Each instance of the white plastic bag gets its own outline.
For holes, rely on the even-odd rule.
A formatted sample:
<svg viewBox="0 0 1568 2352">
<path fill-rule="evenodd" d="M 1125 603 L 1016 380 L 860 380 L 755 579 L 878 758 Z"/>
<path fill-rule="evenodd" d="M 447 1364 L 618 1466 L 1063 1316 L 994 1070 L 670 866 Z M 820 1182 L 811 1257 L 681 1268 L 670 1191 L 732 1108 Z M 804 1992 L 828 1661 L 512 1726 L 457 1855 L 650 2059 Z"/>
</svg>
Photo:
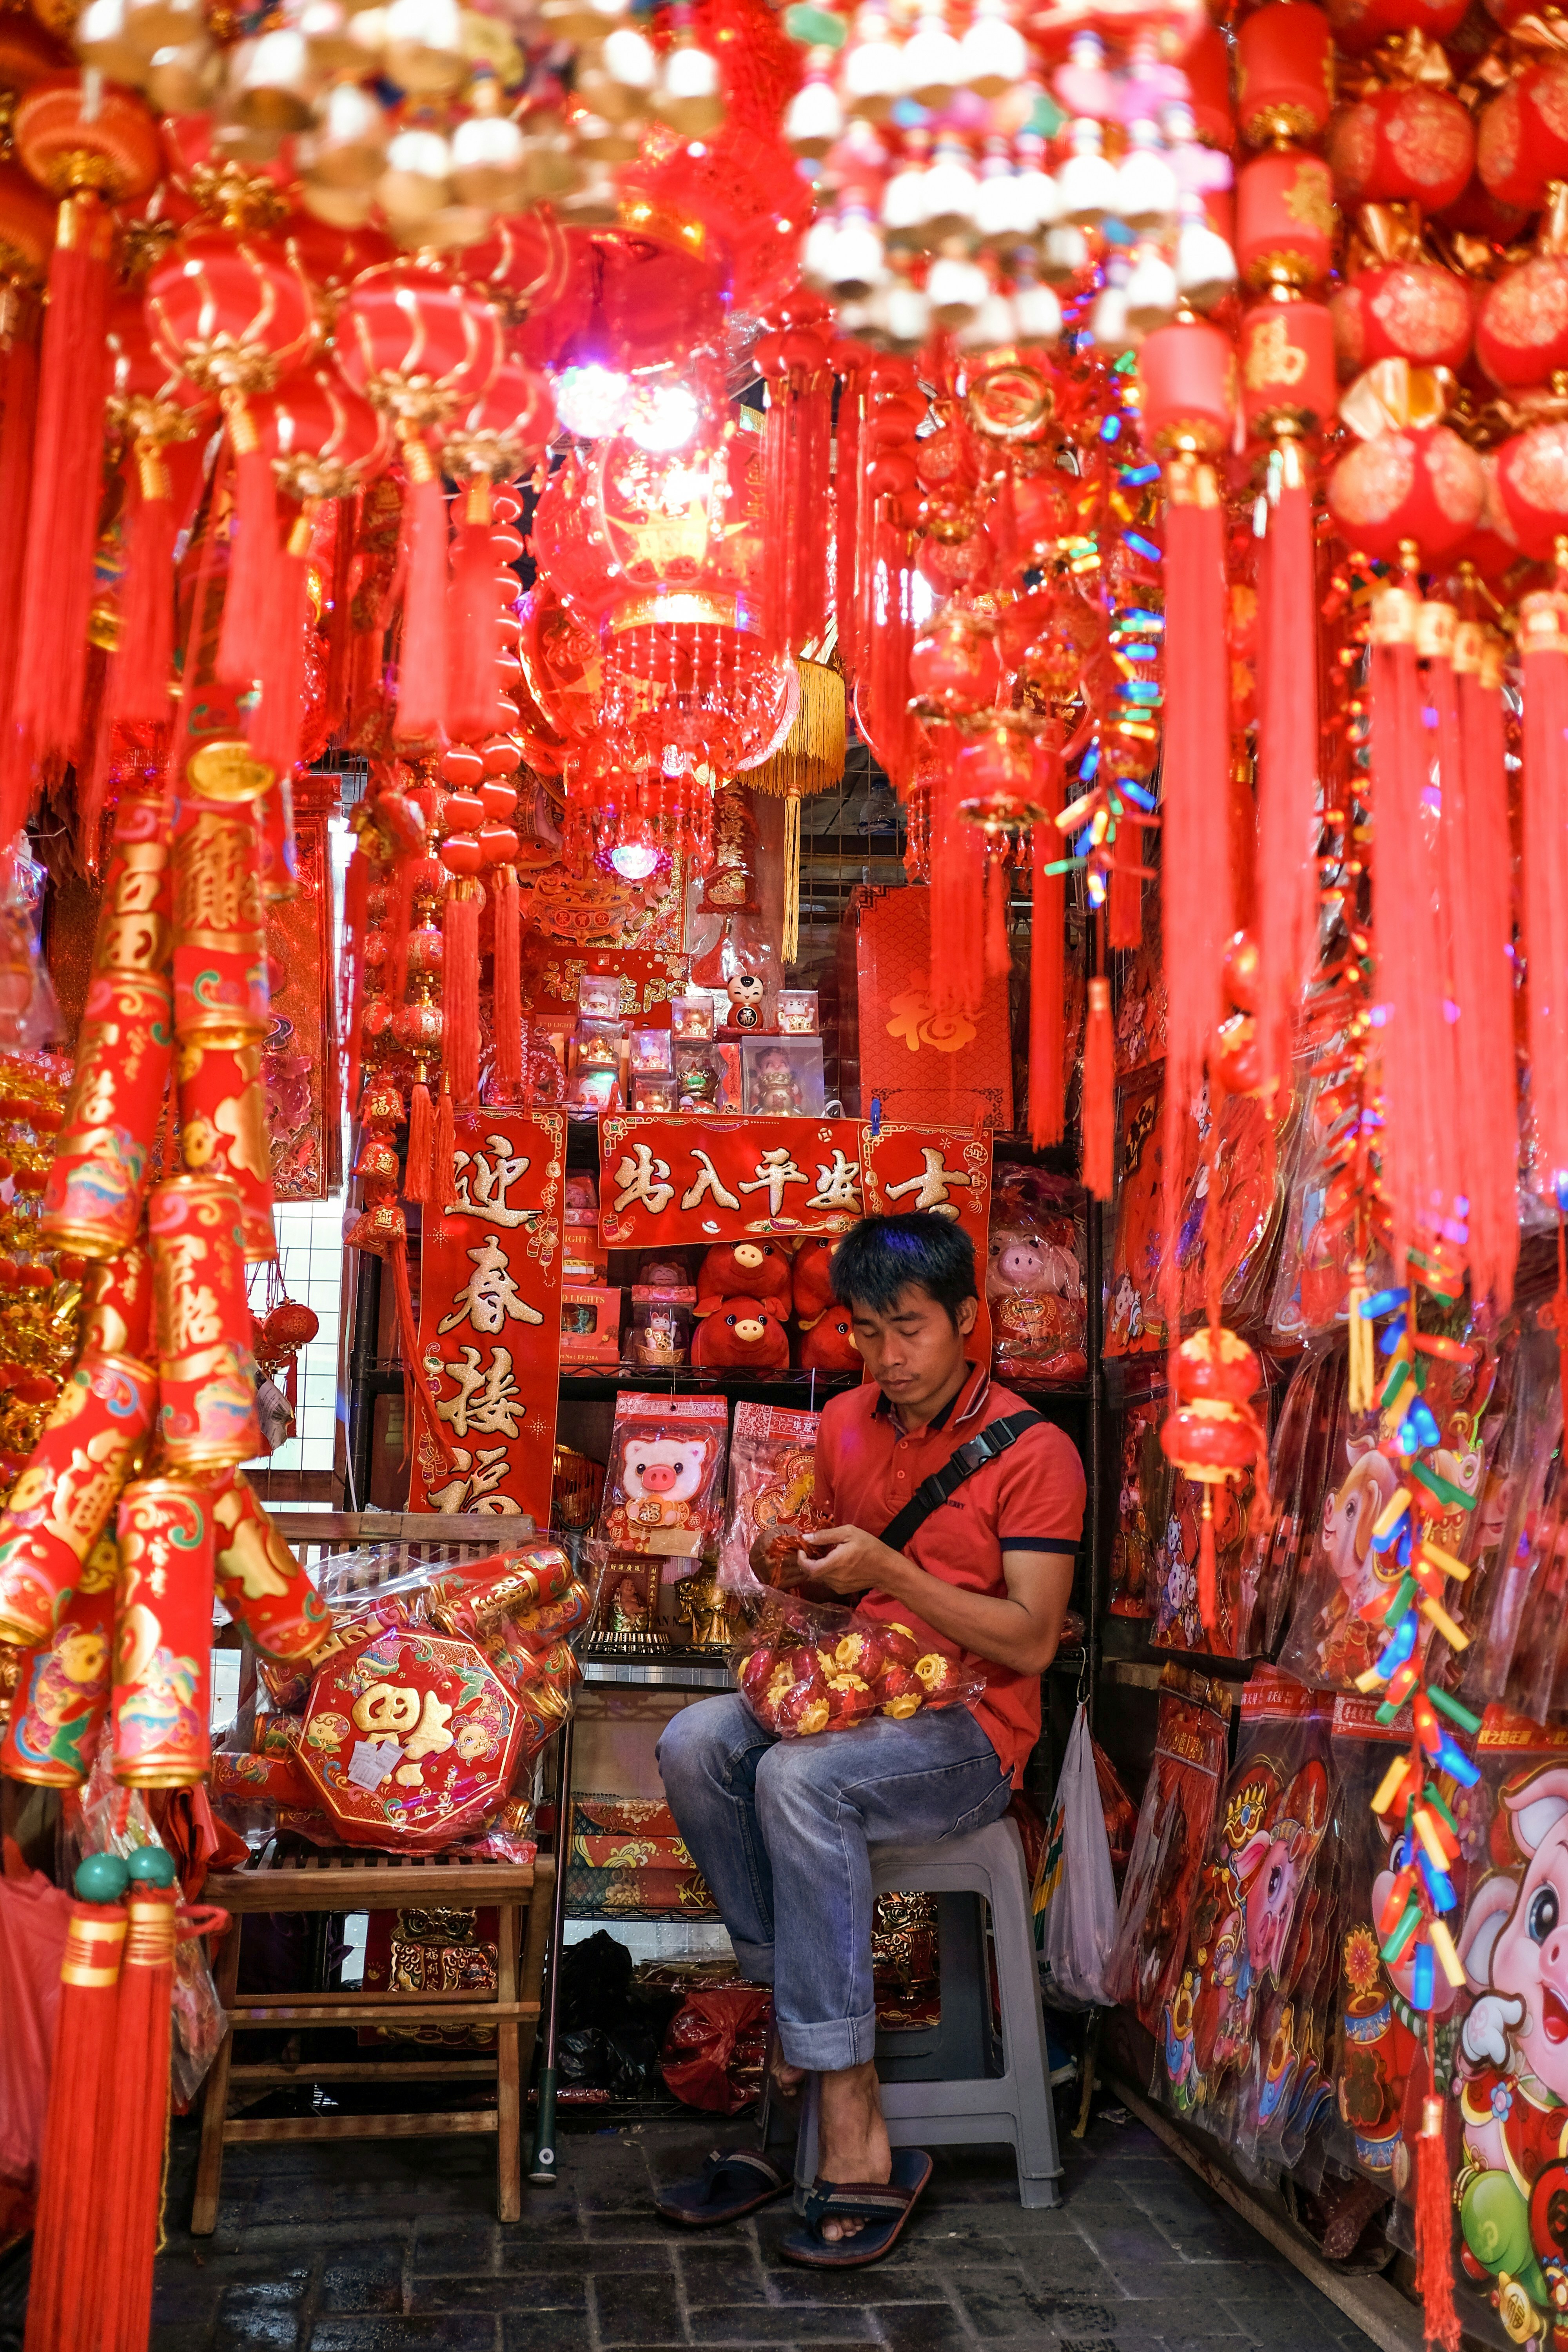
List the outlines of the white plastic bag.
<svg viewBox="0 0 1568 2352">
<path fill-rule="evenodd" d="M 1100 1801 L 1086 1707 L 1079 1706 L 1053 1804 L 1037 1909 L 1045 1911 L 1042 1984 L 1048 1996 L 1074 2005 L 1108 2005 L 1105 1975 L 1114 1937 L 1117 1906 L 1109 1841 Z"/>
</svg>

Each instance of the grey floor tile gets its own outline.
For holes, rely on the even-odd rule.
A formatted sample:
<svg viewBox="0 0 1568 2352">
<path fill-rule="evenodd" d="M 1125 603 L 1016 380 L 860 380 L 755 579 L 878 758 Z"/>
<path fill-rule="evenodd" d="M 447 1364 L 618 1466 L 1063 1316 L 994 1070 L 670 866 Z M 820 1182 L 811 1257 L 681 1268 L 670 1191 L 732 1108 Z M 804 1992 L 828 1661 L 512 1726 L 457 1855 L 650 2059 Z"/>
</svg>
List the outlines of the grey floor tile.
<svg viewBox="0 0 1568 2352">
<path fill-rule="evenodd" d="M 406 2246 L 400 2241 L 363 2243 L 352 2252 L 335 2253 L 324 2263 L 316 2299 L 316 2308 L 321 2312 L 388 2313 L 401 2312 Z"/>
<path fill-rule="evenodd" d="M 774 2347 L 785 2345 L 877 2343 L 879 2338 L 869 2310 L 863 2307 L 838 2309 L 818 2306 L 796 2306 L 762 2310 L 750 2306 L 730 2310 L 703 2309 L 691 2315 L 691 2343 L 700 2346 L 734 2345 Z"/>
<path fill-rule="evenodd" d="M 437 2315 L 334 2316 L 316 2319 L 308 2340 L 308 2352 L 493 2352 L 497 2340 L 496 2321 L 485 2315 L 466 2316 L 456 2314 Z"/>
<path fill-rule="evenodd" d="M 599 2343 L 604 2346 L 637 2346 L 686 2340 L 673 2273 L 661 2279 L 648 2274 L 620 2276 L 595 2269 L 590 2283 L 589 2305 Z"/>
</svg>

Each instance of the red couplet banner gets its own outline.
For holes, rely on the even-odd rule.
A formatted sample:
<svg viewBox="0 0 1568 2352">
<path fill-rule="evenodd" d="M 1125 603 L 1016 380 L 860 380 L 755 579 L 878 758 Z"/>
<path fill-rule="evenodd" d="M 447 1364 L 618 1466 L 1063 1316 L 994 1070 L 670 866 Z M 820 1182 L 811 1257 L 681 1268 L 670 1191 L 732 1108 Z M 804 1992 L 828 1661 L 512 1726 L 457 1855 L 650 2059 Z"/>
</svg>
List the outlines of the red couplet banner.
<svg viewBox="0 0 1568 2352">
<path fill-rule="evenodd" d="M 530 1513 L 542 1529 L 550 1524 L 560 1339 L 561 1234 L 566 1125 L 563 1113 L 506 1108 L 458 1116 L 452 1197 L 424 1217 L 419 1345 L 457 1467 L 449 1467 L 424 1433 L 415 1449 L 410 1508 L 512 1516 Z"/>
</svg>

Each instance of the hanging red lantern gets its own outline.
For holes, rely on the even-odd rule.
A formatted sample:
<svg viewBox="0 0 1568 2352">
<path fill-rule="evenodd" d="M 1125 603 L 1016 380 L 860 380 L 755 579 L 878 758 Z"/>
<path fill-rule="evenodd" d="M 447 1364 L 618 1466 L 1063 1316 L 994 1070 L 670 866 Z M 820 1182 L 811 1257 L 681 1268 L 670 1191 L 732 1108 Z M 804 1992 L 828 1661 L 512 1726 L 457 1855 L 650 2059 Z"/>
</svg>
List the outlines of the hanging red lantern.
<svg viewBox="0 0 1568 2352">
<path fill-rule="evenodd" d="M 1498 202 L 1527 212 L 1535 210 L 1546 198 L 1549 184 L 1568 177 L 1568 59 L 1557 58 L 1527 68 L 1521 77 L 1500 92 L 1481 112 L 1477 128 L 1477 173 L 1488 191 Z"/>
<path fill-rule="evenodd" d="M 406 483 L 405 530 L 408 566 L 399 670 L 396 733 L 406 740 L 437 733 L 444 713 L 446 669 L 447 520 L 441 479 L 429 438 L 463 401 L 480 396 L 500 369 L 504 357 L 501 321 L 495 311 L 444 268 L 398 261 L 367 272 L 350 289 L 340 311 L 337 332 L 339 362 L 351 382 L 389 416 L 401 447 Z"/>
<path fill-rule="evenodd" d="M 1439 421 L 1443 396 L 1431 376 L 1393 359 L 1370 371 L 1341 403 L 1341 414 L 1363 438 L 1335 465 L 1328 484 L 1328 505 L 1347 543 L 1382 560 L 1394 562 L 1412 544 L 1428 565 L 1458 551 L 1479 522 L 1485 497 L 1485 478 L 1477 454 Z"/>
<path fill-rule="evenodd" d="M 1432 43 L 1445 43 L 1459 26 L 1468 12 L 1469 0 L 1328 0 L 1328 13 L 1337 45 L 1351 55 L 1361 56 L 1389 38 L 1415 29 Z"/>
<path fill-rule="evenodd" d="M 1287 150 L 1258 156 L 1245 164 L 1237 179 L 1236 257 L 1244 282 L 1258 289 L 1276 285 L 1304 290 L 1319 283 L 1331 268 L 1338 217 L 1333 198 L 1333 183 L 1328 166 L 1316 155 Z"/>
<path fill-rule="evenodd" d="M 1551 560 L 1556 553 L 1568 529 L 1568 420 L 1555 419 L 1535 425 L 1504 443 L 1496 453 L 1496 483 L 1507 520 L 1521 551 L 1539 560 Z"/>
<path fill-rule="evenodd" d="M 1415 201 L 1428 212 L 1438 211 L 1459 196 L 1469 180 L 1475 164 L 1476 141 L 1471 118 L 1461 101 L 1446 90 L 1406 83 L 1376 90 L 1337 113 L 1329 130 L 1328 155 L 1338 196 L 1344 203 Z"/>
<path fill-rule="evenodd" d="M 1335 292 L 1331 304 L 1340 373 L 1349 379 L 1381 359 L 1402 357 L 1425 367 L 1444 367 L 1457 373 L 1469 356 L 1474 316 L 1466 282 L 1434 264 L 1417 260 L 1402 260 L 1360 271 Z"/>
<path fill-rule="evenodd" d="M 1476 321 L 1476 353 L 1488 376 L 1504 390 L 1532 387 L 1547 383 L 1555 373 L 1568 365 L 1568 256 L 1551 250 L 1540 253 L 1496 279 L 1483 297 Z"/>
<path fill-rule="evenodd" d="M 1278 139 L 1314 139 L 1328 124 L 1333 96 L 1332 43 L 1328 16 L 1307 0 L 1269 0 L 1239 25 L 1236 53 L 1236 115 L 1243 138 L 1255 146 Z"/>
</svg>

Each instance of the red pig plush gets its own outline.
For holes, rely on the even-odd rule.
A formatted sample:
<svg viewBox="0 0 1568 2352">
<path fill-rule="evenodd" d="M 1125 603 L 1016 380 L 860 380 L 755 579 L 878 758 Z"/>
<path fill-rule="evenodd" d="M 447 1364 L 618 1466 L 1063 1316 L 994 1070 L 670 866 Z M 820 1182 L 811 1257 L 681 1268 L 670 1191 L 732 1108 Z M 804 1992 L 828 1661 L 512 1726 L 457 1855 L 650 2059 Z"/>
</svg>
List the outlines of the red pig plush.
<svg viewBox="0 0 1568 2352">
<path fill-rule="evenodd" d="M 794 1303 L 801 1332 L 807 1332 L 835 1303 L 832 1286 L 831 1263 L 838 1244 L 821 1239 L 810 1239 L 802 1244 L 795 1254 L 793 1270 Z"/>
<path fill-rule="evenodd" d="M 849 1308 L 835 1306 L 816 1321 L 804 1340 L 800 1360 L 802 1368 L 835 1371 L 858 1370 L 861 1365 L 861 1354 L 853 1338 Z"/>
<path fill-rule="evenodd" d="M 708 1248 L 698 1276 L 696 1315 L 704 1318 L 724 1304 L 740 1297 L 757 1301 L 765 1314 L 783 1322 L 790 1315 L 793 1293 L 790 1255 L 783 1242 L 759 1239 Z"/>
<path fill-rule="evenodd" d="M 692 1344 L 691 1360 L 694 1365 L 742 1369 L 772 1370 L 787 1368 L 789 1358 L 788 1341 L 780 1320 L 754 1297 L 731 1297 L 721 1302 L 697 1327 Z"/>
</svg>

